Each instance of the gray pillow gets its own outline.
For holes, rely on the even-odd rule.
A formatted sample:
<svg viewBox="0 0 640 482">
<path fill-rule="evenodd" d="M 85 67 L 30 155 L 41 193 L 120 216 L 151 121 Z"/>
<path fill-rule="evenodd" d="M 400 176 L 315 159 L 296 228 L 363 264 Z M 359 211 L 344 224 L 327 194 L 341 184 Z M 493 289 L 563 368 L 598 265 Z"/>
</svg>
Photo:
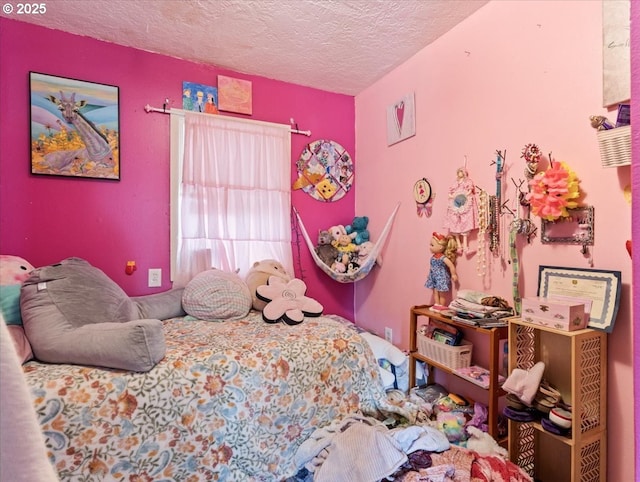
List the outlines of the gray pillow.
<svg viewBox="0 0 640 482">
<path fill-rule="evenodd" d="M 181 303 L 184 288 L 176 288 L 164 292 L 130 298 L 137 304 L 138 314 L 138 318 L 144 319 L 149 318 L 162 320 L 172 318 L 185 316 L 186 314 Z"/>
<path fill-rule="evenodd" d="M 24 327 L 36 358 L 45 362 L 90 365 L 137 371 L 148 371 L 164 357 L 166 351 L 162 322 L 157 319 L 140 319 L 141 305 L 128 297 L 122 289 L 99 269 L 80 258 L 68 258 L 57 264 L 35 269 L 22 284 L 20 302 Z"/>
</svg>

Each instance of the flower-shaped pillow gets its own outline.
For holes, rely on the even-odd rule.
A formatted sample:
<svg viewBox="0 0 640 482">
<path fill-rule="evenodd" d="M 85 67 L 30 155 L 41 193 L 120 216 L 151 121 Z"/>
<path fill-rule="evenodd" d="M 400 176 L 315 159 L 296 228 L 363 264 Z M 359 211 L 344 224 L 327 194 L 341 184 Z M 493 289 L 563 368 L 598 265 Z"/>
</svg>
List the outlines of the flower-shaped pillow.
<svg viewBox="0 0 640 482">
<path fill-rule="evenodd" d="M 317 301 L 305 295 L 307 287 L 303 281 L 295 278 L 289 281 L 285 281 L 281 278 L 276 276 L 270 276 L 266 285 L 258 286 L 256 290 L 256 296 L 267 303 L 262 312 L 263 320 L 268 323 L 276 323 L 281 321 L 289 325 L 295 325 L 299 324 L 303 321 L 305 316 L 313 317 L 317 317 L 321 315 L 324 307 Z"/>
</svg>

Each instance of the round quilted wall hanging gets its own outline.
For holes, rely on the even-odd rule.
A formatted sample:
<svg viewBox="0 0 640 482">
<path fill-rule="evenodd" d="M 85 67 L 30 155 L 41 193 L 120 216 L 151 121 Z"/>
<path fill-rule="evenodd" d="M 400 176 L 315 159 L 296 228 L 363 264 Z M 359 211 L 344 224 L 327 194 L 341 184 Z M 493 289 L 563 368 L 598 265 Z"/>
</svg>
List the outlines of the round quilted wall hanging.
<svg viewBox="0 0 640 482">
<path fill-rule="evenodd" d="M 305 146 L 297 162 L 298 179 L 293 184 L 293 189 L 301 189 L 318 201 L 331 202 L 339 200 L 350 190 L 354 180 L 353 162 L 349 153 L 337 142 L 329 140 L 317 140 Z"/>
</svg>

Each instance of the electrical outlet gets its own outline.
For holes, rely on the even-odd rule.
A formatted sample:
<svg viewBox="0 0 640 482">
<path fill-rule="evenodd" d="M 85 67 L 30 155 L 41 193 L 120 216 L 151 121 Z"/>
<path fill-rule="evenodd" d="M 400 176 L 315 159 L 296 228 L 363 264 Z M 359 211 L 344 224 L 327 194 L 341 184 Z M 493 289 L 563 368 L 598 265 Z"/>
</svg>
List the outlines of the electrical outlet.
<svg viewBox="0 0 640 482">
<path fill-rule="evenodd" d="M 161 287 L 162 283 L 162 270 L 158 268 L 156 269 L 149 269 L 148 274 L 148 286 L 151 287 Z"/>
<path fill-rule="evenodd" d="M 392 328 L 388 327 L 385 327 L 385 338 L 389 343 L 393 343 L 393 333 Z"/>
</svg>

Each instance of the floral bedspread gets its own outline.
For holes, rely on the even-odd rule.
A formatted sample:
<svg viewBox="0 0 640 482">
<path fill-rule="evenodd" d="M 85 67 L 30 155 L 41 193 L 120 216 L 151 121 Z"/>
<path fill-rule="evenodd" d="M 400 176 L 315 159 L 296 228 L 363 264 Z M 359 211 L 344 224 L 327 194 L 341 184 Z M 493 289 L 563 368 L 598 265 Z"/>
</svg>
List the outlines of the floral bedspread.
<svg viewBox="0 0 640 482">
<path fill-rule="evenodd" d="M 244 320 L 214 323 L 186 318 L 171 319 L 164 322 L 167 351 L 165 358 L 149 373 L 136 373 L 90 367 L 29 362 L 23 366 L 52 461 L 63 481 L 125 480 L 130 481 L 281 481 L 297 472 L 293 459 L 299 446 L 315 429 L 353 412 L 376 413 L 386 402 L 375 359 L 368 346 L 349 322 L 338 317 L 309 318 L 297 326 L 264 323 L 259 313 L 252 312 Z"/>
</svg>

